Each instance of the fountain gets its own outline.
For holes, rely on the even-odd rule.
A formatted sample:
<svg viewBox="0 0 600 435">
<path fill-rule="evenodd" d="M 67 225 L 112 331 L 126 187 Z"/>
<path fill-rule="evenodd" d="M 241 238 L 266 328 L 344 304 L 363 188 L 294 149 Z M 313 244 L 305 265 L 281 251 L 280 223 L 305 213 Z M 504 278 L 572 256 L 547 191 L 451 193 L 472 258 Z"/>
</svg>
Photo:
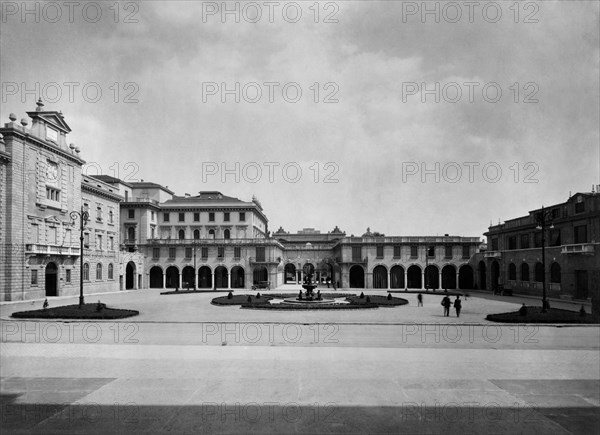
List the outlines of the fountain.
<svg viewBox="0 0 600 435">
<path fill-rule="evenodd" d="M 299 304 L 319 304 L 336 303 L 335 299 L 329 298 L 323 298 L 321 294 L 319 289 L 315 295 L 314 290 L 317 286 L 317 284 L 312 282 L 312 278 L 314 271 L 314 267 L 311 265 L 306 265 L 304 270 L 305 276 L 305 282 L 302 286 L 305 290 L 305 292 L 300 291 L 297 298 L 293 299 L 289 298 L 288 299 L 284 299 L 283 303 Z"/>
</svg>

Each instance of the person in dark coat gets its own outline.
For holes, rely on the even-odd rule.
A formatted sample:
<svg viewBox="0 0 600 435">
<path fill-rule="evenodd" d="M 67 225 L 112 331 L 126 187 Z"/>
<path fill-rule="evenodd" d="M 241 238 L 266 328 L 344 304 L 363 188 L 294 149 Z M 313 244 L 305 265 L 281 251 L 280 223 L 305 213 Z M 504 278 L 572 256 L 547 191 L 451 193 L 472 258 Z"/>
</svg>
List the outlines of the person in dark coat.
<svg viewBox="0 0 600 435">
<path fill-rule="evenodd" d="M 423 306 L 423 297 L 421 293 L 419 293 L 417 297 L 418 301 L 418 306 Z"/>
<path fill-rule="evenodd" d="M 449 316 L 449 312 L 451 305 L 451 301 L 449 297 L 447 296 L 445 296 L 442 300 L 441 304 L 444 308 L 444 316 Z"/>
<path fill-rule="evenodd" d="M 460 315 L 460 312 L 462 307 L 462 303 L 458 294 L 454 302 L 454 307 L 456 311 L 457 317 L 461 316 Z"/>
</svg>

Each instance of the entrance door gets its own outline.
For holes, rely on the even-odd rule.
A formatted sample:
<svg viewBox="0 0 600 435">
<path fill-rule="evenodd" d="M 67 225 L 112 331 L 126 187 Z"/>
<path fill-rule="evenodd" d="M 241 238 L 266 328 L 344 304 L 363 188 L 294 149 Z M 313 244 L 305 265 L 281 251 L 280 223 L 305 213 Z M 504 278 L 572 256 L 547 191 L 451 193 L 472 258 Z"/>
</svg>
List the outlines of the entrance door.
<svg viewBox="0 0 600 435">
<path fill-rule="evenodd" d="M 58 271 L 57 267 L 55 263 L 51 262 L 46 266 L 45 273 L 45 290 L 46 296 L 57 296 L 57 283 Z"/>
<path fill-rule="evenodd" d="M 575 270 L 576 291 L 575 298 L 578 299 L 588 299 L 588 275 L 586 270 Z"/>
<path fill-rule="evenodd" d="M 133 262 L 129 262 L 126 267 L 126 289 L 133 289 L 134 287 L 135 264 Z"/>
</svg>

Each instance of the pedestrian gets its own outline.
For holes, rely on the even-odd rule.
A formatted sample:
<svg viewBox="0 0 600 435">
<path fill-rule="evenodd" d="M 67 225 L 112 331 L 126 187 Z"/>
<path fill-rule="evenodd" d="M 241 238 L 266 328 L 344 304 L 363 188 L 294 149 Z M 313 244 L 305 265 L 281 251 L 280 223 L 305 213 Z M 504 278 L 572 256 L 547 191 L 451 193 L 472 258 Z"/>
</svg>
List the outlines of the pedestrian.
<svg viewBox="0 0 600 435">
<path fill-rule="evenodd" d="M 458 294 L 454 302 L 454 307 L 456 311 L 457 317 L 460 317 L 460 312 L 462 307 L 462 303 Z"/>
<path fill-rule="evenodd" d="M 450 298 L 447 296 L 445 296 L 442 300 L 441 304 L 444 308 L 444 316 L 449 316 L 449 312 L 451 304 Z"/>
<path fill-rule="evenodd" d="M 421 293 L 419 293 L 417 297 L 418 301 L 418 306 L 423 306 L 423 297 Z"/>
</svg>

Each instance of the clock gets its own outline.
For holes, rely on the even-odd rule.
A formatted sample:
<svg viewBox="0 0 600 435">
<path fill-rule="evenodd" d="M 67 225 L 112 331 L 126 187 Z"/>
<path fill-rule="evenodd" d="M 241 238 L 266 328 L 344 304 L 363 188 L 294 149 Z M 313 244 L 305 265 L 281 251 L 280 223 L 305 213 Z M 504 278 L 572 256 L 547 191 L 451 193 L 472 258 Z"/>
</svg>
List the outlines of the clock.
<svg viewBox="0 0 600 435">
<path fill-rule="evenodd" d="M 52 162 L 48 162 L 47 169 L 47 179 L 50 181 L 57 181 L 58 179 L 58 165 Z"/>
</svg>

